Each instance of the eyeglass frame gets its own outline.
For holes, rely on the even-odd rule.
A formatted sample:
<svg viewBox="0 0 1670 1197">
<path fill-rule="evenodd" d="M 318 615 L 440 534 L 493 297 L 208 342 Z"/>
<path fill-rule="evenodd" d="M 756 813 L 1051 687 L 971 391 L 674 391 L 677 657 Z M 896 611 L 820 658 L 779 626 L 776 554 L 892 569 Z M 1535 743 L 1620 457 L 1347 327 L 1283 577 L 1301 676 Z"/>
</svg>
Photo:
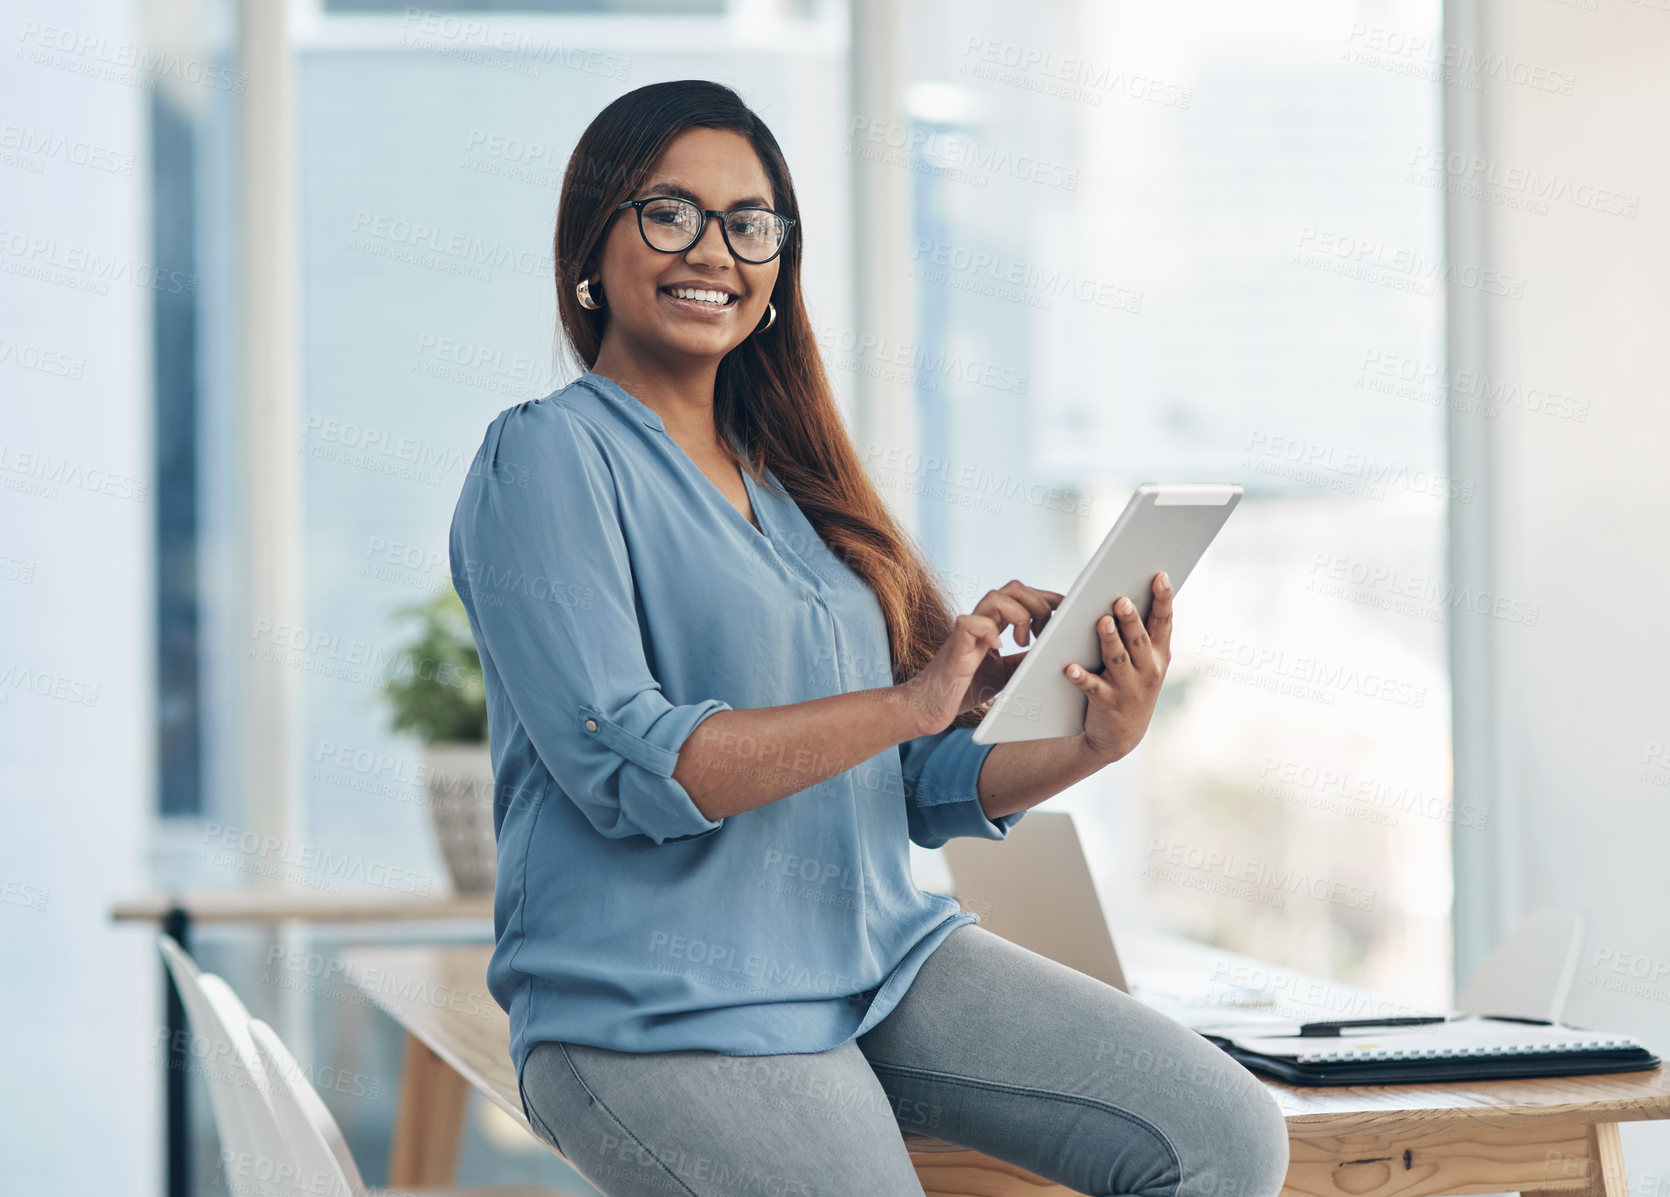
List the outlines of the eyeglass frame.
<svg viewBox="0 0 1670 1197">
<path fill-rule="evenodd" d="M 681 196 L 660 195 L 624 201 L 613 210 L 617 213 L 629 207 L 636 209 L 637 222 L 641 238 L 647 246 L 656 252 L 671 254 L 684 253 L 697 244 L 705 233 L 708 219 L 715 216 L 720 217 L 721 236 L 729 253 L 740 261 L 752 265 L 765 265 L 779 257 L 788 246 L 795 220 L 773 209 L 752 205 L 742 205 L 729 211 L 707 210 Z M 665 250 L 651 243 L 642 223 L 643 206 L 658 200 L 669 200 L 687 204 L 702 214 L 702 223 L 689 243 L 679 250 Z M 758 211 L 769 212 L 784 223 L 783 238 L 776 250 L 766 259 L 756 261 L 744 257 L 735 250 L 729 239 L 727 224 L 729 216 L 741 211 Z"/>
</svg>

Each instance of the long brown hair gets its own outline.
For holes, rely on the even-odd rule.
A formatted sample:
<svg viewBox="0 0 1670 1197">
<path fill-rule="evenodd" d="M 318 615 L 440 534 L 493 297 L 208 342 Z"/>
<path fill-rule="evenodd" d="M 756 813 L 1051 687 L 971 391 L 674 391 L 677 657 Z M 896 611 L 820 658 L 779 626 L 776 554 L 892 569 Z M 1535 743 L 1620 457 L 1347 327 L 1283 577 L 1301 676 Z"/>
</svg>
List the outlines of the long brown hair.
<svg viewBox="0 0 1670 1197">
<path fill-rule="evenodd" d="M 554 242 L 557 297 L 563 336 L 572 354 L 589 371 L 598 357 L 608 310 L 587 310 L 578 303 L 575 287 L 596 266 L 596 251 L 617 205 L 635 195 L 669 143 L 688 128 L 701 127 L 736 131 L 749 140 L 771 184 L 776 209 L 795 221 L 770 300 L 778 315 L 768 334 L 748 337 L 722 360 L 716 374 L 714 408 L 722 446 L 733 435 L 748 455 L 741 465 L 763 484 L 763 467 L 772 470 L 826 545 L 866 581 L 876 595 L 885 616 L 895 683 L 905 681 L 925 667 L 952 631 L 952 605 L 918 546 L 897 524 L 863 468 L 835 401 L 802 297 L 800 281 L 802 220 L 788 167 L 773 133 L 731 88 L 706 80 L 684 80 L 646 85 L 615 99 L 596 116 L 578 140 L 563 177 Z M 977 724 L 986 706 L 960 714 L 955 725 Z"/>
</svg>

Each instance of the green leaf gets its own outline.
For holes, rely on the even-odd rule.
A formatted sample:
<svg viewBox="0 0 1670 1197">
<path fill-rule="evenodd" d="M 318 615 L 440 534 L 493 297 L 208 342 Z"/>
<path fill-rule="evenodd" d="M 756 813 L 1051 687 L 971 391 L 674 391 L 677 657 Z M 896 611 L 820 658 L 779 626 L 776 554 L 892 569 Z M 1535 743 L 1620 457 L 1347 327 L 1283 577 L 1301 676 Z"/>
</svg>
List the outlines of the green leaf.
<svg viewBox="0 0 1670 1197">
<path fill-rule="evenodd" d="M 392 709 L 391 731 L 414 732 L 426 743 L 487 741 L 487 716 L 479 657 L 463 603 L 450 585 L 429 601 L 404 605 L 393 613 L 398 620 L 417 623 L 415 634 L 399 649 L 385 671 L 381 688 Z"/>
</svg>

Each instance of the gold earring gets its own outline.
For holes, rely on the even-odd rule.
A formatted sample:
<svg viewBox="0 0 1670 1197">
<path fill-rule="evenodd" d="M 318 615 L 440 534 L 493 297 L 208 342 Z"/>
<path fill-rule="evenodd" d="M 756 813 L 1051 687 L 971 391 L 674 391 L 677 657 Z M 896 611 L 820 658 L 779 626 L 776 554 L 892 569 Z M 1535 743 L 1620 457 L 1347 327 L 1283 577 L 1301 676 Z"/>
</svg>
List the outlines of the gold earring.
<svg viewBox="0 0 1670 1197">
<path fill-rule="evenodd" d="M 579 302 L 582 307 L 589 310 L 596 310 L 604 306 L 591 295 L 589 280 L 582 278 L 576 286 L 576 294 Z"/>
<path fill-rule="evenodd" d="M 768 300 L 768 313 L 765 322 L 754 330 L 755 335 L 769 329 L 774 323 L 776 316 L 776 312 L 774 306 Z"/>
</svg>

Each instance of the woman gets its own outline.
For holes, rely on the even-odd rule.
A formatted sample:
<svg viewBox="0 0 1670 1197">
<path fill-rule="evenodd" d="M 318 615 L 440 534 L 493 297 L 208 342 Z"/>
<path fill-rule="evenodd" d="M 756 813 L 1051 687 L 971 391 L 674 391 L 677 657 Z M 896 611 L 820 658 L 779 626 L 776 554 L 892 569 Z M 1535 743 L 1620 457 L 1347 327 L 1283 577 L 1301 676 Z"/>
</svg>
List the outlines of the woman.
<svg viewBox="0 0 1670 1197">
<path fill-rule="evenodd" d="M 496 777 L 499 866 L 490 990 L 511 1015 L 511 1049 L 530 1123 L 605 1194 L 921 1195 L 901 1133 L 912 1130 L 981 1150 L 1084 1193 L 1254 1197 L 1278 1191 L 1287 1165 L 1285 1124 L 1261 1085 L 1214 1046 L 1109 987 L 989 934 L 949 897 L 921 892 L 910 878 L 908 840 L 932 848 L 959 834 L 1001 839 L 1026 810 L 1130 751 L 1145 732 L 1170 655 L 1171 592 L 1161 574 L 1146 629 L 1125 602 L 1102 620 L 1103 669 L 1072 678 L 1090 700 L 1081 736 L 979 747 L 970 730 L 1022 654 L 1001 655 L 1002 629 L 1028 645 L 1062 595 L 1012 581 L 956 617 L 866 477 L 831 396 L 799 290 L 802 228 L 790 174 L 772 134 L 730 89 L 689 80 L 641 87 L 607 106 L 580 138 L 562 184 L 555 245 L 562 330 L 588 372 L 552 395 L 504 410 L 489 426 L 452 520 L 452 571 L 482 657 Z"/>
</svg>

